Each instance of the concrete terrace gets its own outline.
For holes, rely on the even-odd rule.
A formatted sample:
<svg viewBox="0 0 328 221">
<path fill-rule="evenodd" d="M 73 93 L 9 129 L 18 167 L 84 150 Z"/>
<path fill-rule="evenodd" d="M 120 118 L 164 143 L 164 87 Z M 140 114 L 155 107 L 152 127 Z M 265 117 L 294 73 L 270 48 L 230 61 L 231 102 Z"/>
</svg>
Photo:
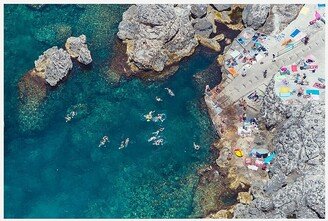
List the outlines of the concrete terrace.
<svg viewBox="0 0 328 221">
<path fill-rule="evenodd" d="M 282 66 L 297 62 L 300 58 L 305 57 L 309 54 L 319 54 L 324 55 L 324 51 L 322 46 L 325 42 L 324 25 L 321 21 L 317 24 L 309 26 L 309 22 L 313 19 L 315 11 L 318 10 L 316 5 L 308 5 L 304 6 L 309 9 L 306 14 L 300 13 L 297 18 L 280 33 L 277 36 L 289 36 L 296 28 L 305 33 L 310 37 L 308 45 L 299 44 L 293 48 L 288 50 L 273 36 L 269 36 L 265 45 L 270 55 L 261 59 L 261 61 L 254 64 L 248 69 L 246 69 L 246 76 L 244 77 L 239 73 L 234 79 L 230 74 L 230 78 L 222 84 L 223 90 L 218 94 L 212 89 L 212 96 L 210 100 L 219 102 L 219 107 L 223 109 L 230 105 L 234 104 L 236 102 L 241 98 L 247 95 L 257 89 L 264 92 L 266 86 L 271 79 L 278 71 Z M 272 62 L 272 54 L 281 54 L 276 57 L 276 62 Z M 267 70 L 267 76 L 265 79 L 262 74 L 264 70 Z M 211 101 L 206 103 L 211 105 Z M 226 54 L 229 54 L 230 48 Z M 208 101 L 210 99 L 204 99 Z"/>
</svg>

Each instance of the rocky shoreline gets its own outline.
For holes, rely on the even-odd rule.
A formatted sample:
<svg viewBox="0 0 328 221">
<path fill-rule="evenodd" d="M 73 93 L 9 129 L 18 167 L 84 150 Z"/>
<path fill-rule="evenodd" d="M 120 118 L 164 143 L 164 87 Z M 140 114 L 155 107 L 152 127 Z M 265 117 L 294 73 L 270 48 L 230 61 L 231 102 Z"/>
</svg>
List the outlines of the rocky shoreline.
<svg viewBox="0 0 328 221">
<path fill-rule="evenodd" d="M 211 66 L 207 71 L 213 71 L 221 66 L 222 82 L 206 93 L 205 98 L 209 114 L 220 137 L 211 147 L 213 160 L 206 167 L 198 169 L 199 181 L 195 191 L 194 207 L 198 209 L 195 217 L 220 218 L 325 218 L 324 189 L 324 161 L 325 157 L 324 146 L 324 102 L 320 101 L 286 104 L 274 92 L 275 83 L 273 78 L 266 88 L 260 105 L 254 104 L 259 111 L 247 109 L 241 99 L 221 110 L 218 105 L 227 101 L 215 98 L 233 80 L 226 65 L 229 45 L 237 44 L 234 34 L 246 28 L 253 31 L 257 30 L 265 34 L 275 36 L 297 17 L 303 5 L 133 5 L 123 14 L 114 48 L 115 54 L 110 64 L 108 73 L 113 81 L 119 81 L 120 75 L 135 76 L 151 80 L 163 79 L 175 73 L 179 68 L 179 62 L 193 54 L 199 45 L 217 52 L 224 50 L 217 58 L 217 64 Z M 92 60 L 85 34 L 78 37 L 68 37 L 64 49 L 54 46 L 43 52 L 35 62 L 35 66 L 24 75 L 18 84 L 21 103 L 20 107 L 24 113 L 29 112 L 33 115 L 47 95 L 47 89 L 55 87 L 67 77 L 73 67 L 73 59 L 84 65 L 92 64 Z M 265 148 L 277 154 L 270 168 L 254 171 L 248 169 L 240 156 L 234 155 L 235 147 L 242 147 L 250 151 L 254 145 Z M 240 136 L 239 130 L 245 114 L 258 120 L 258 127 L 255 133 L 249 136 Z M 222 33 L 220 23 L 236 31 L 230 36 Z M 42 5 L 34 5 L 35 9 L 39 9 Z M 206 71 L 199 75 L 205 76 Z"/>
<path fill-rule="evenodd" d="M 38 110 L 43 101 L 46 97 L 47 91 L 58 86 L 59 83 L 66 79 L 67 75 L 69 74 L 73 67 L 72 59 L 76 59 L 80 63 L 86 66 L 92 62 L 91 54 L 87 47 L 85 34 L 78 37 L 69 37 L 66 42 L 65 46 L 66 50 L 54 46 L 43 52 L 35 62 L 35 67 L 28 71 L 21 79 L 18 83 L 18 87 L 20 103 L 19 109 L 22 115 L 28 115 L 32 117 L 38 115 Z M 36 129 L 37 121 L 29 122 L 23 121 L 21 127 L 23 131 L 27 131 Z"/>
<path fill-rule="evenodd" d="M 229 208 L 223 208 L 215 212 L 211 212 L 207 217 L 212 218 L 325 218 L 324 181 L 324 160 L 325 156 L 324 149 L 324 101 L 299 102 L 288 104 L 284 103 L 275 93 L 273 78 L 266 88 L 261 104 L 255 104 L 260 111 L 255 111 L 249 107 L 246 113 L 258 119 L 259 129 L 252 136 L 242 137 L 236 134 L 240 124 L 240 117 L 246 111 L 242 99 L 222 110 L 216 107 L 216 102 L 220 103 L 224 98 L 217 100 L 212 98 L 233 81 L 225 64 L 229 47 L 227 47 L 222 55 L 218 57 L 218 61 L 222 66 L 222 82 L 210 92 L 211 96 L 205 96 L 211 118 L 221 138 L 217 147 L 219 151 L 216 163 L 219 167 L 219 173 L 229 167 L 228 176 L 236 178 L 230 181 L 230 187 L 235 185 L 246 184 L 251 187 L 245 192 L 238 192 L 237 203 Z M 273 16 L 286 16 L 285 20 L 291 21 L 296 18 L 303 5 L 248 5 L 244 8 L 243 16 L 245 26 L 273 35 L 278 33 L 288 25 L 284 23 L 272 24 Z M 237 156 L 230 157 L 234 147 L 244 146 L 262 146 L 276 153 L 277 155 L 268 171 L 250 171 Z M 276 13 L 276 10 L 284 10 L 283 14 Z"/>
<path fill-rule="evenodd" d="M 218 26 L 216 22 L 218 21 L 227 25 L 233 25 L 240 24 L 241 19 L 229 19 L 226 21 L 221 20 L 221 14 L 228 18 L 237 8 L 227 4 L 222 7 L 211 5 L 133 5 L 123 14 L 123 18 L 119 26 L 119 31 L 117 35 L 119 39 L 116 44 L 116 55 L 111 63 L 111 70 L 117 73 L 129 76 L 133 75 L 140 77 L 150 76 L 152 78 L 173 75 L 179 68 L 178 62 L 194 53 L 196 47 L 200 44 L 217 52 L 221 51 L 221 41 L 225 40 L 227 44 L 231 41 L 217 29 Z"/>
</svg>

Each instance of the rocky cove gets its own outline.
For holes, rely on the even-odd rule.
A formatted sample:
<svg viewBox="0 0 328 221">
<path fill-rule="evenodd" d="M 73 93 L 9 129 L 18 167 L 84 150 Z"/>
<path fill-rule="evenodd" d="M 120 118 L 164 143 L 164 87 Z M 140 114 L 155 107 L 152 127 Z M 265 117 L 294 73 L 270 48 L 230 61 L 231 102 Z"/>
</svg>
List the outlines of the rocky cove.
<svg viewBox="0 0 328 221">
<path fill-rule="evenodd" d="M 122 217 L 146 218 L 153 217 L 183 217 L 186 213 L 190 217 L 229 218 L 324 218 L 324 147 L 324 105 L 322 101 L 286 105 L 275 93 L 274 79 L 267 86 L 258 111 L 248 107 L 246 113 L 258 119 L 259 130 L 251 136 L 241 136 L 237 132 L 240 125 L 240 116 L 246 112 L 241 100 L 226 106 L 217 113 L 218 106 L 227 102 L 227 98 L 215 97 L 229 84 L 234 81 L 226 65 L 230 52 L 246 27 L 271 36 L 279 33 L 298 16 L 303 5 L 133 5 L 126 7 L 122 16 L 117 21 L 117 36 L 112 39 L 113 53 L 109 62 L 105 62 L 100 71 L 104 72 L 103 77 L 113 86 L 136 94 L 126 95 L 119 91 L 111 91 L 116 97 L 108 103 L 106 99 L 91 105 L 81 103 L 71 106 L 68 112 L 86 113 L 75 121 L 81 121 L 82 126 L 76 125 L 76 130 L 85 130 L 85 138 L 91 139 L 106 126 L 100 124 L 98 129 L 89 127 L 89 122 L 85 121 L 96 114 L 102 117 L 90 119 L 94 123 L 103 120 L 117 127 L 107 129 L 112 133 L 122 125 L 111 116 L 124 116 L 120 113 L 122 106 L 115 108 L 114 103 L 120 104 L 121 98 L 129 100 L 133 95 L 142 105 L 131 109 L 138 117 L 144 101 L 148 108 L 160 108 L 156 105 L 147 105 L 146 94 L 155 93 L 167 99 L 159 90 L 163 84 L 172 87 L 177 97 L 189 94 L 200 97 L 207 85 L 214 89 L 205 91 L 205 99 L 200 102 L 202 107 L 207 106 L 214 128 L 207 123 L 206 114 L 196 109 L 195 105 L 189 101 L 178 106 L 182 110 L 187 107 L 187 111 L 201 120 L 195 125 L 201 125 L 198 133 L 192 133 L 196 142 L 203 143 L 201 151 L 209 151 L 202 149 L 211 141 L 211 154 L 206 163 L 198 160 L 197 151 L 189 156 L 193 167 L 186 168 L 176 161 L 188 162 L 183 154 L 167 158 L 173 162 L 167 166 L 164 160 L 155 164 L 163 168 L 160 175 L 147 174 L 148 179 L 156 175 L 158 180 L 144 184 L 154 192 L 149 192 L 138 186 L 128 188 L 134 189 L 135 195 L 131 196 L 128 192 L 121 192 L 125 198 L 148 200 L 154 198 L 150 204 L 127 204 L 109 199 L 94 200 L 87 208 L 87 217 L 99 216 L 106 217 L 114 215 Z M 47 94 L 60 90 L 66 84 L 79 84 L 78 75 L 68 77 L 73 68 L 91 70 L 97 66 L 98 55 L 94 57 L 93 48 L 97 42 L 91 38 L 91 44 L 82 30 L 77 37 L 68 37 L 64 45 L 56 44 L 43 52 L 35 62 L 35 66 L 22 77 L 18 84 L 21 109 L 33 115 L 48 102 Z M 233 154 L 233 147 L 246 145 L 264 146 L 271 151 L 276 151 L 277 155 L 268 171 L 263 170 L 253 171 L 246 168 L 241 159 Z M 141 169 L 133 163 L 134 167 L 118 166 L 125 174 L 115 176 L 119 183 L 112 188 L 121 193 L 120 185 L 124 186 L 124 178 L 132 183 L 139 182 L 138 176 L 142 176 Z M 197 84 L 197 94 L 187 87 L 180 91 L 178 83 L 184 80 L 181 72 L 193 72 L 192 80 Z M 126 76 L 128 80 L 139 76 L 143 82 L 152 82 L 145 93 L 140 91 L 140 82 L 133 80 L 126 86 L 119 84 Z M 180 198 L 185 196 L 192 208 L 192 212 L 179 213 L 177 205 L 187 203 Z M 175 151 L 174 146 L 195 145 L 195 140 L 184 142 L 182 140 L 173 145 L 168 144 L 171 153 Z M 92 155 L 93 161 L 106 167 L 104 163 L 96 159 L 110 159 L 93 150 Z M 158 194 L 165 199 L 163 203 L 170 204 L 170 199 L 174 199 L 175 204 L 164 208 L 158 207 Z M 84 141 L 80 134 L 75 132 L 70 143 L 75 146 Z M 221 137 L 215 141 L 204 135 L 215 131 Z M 197 60 L 203 57 L 204 61 L 203 70 L 197 72 Z M 100 85 L 102 91 L 96 91 L 94 95 L 106 94 L 106 85 Z M 126 138 L 127 132 L 120 132 L 124 135 L 119 138 L 113 138 L 113 143 Z M 181 178 L 172 171 L 188 170 Z M 106 115 L 106 109 L 117 109 L 110 117 Z M 148 126 L 138 124 L 133 130 L 139 130 Z M 130 139 L 140 145 L 138 140 L 141 134 Z M 26 131 L 39 129 L 32 124 Z M 38 211 L 34 210 L 29 216 L 37 217 Z M 105 204 L 120 204 L 117 209 Z M 166 131 L 170 129 L 171 125 L 162 124 Z M 182 191 L 175 185 L 188 186 Z M 94 105 L 100 105 L 99 110 L 92 110 Z M 82 95 L 77 95 L 77 100 L 83 101 Z M 162 187 L 150 187 L 162 182 Z M 46 10 L 40 6 L 32 10 Z M 174 109 L 172 113 L 181 114 L 179 110 Z M 118 157 L 122 157 L 121 153 L 111 153 Z M 135 156 L 127 160 L 131 165 Z M 149 165 L 148 161 L 142 161 L 142 165 Z M 191 189 L 192 199 L 187 198 Z M 167 140 L 175 135 L 167 134 Z M 131 213 L 129 209 L 133 208 L 136 214 Z M 132 107 L 124 105 L 124 110 Z M 157 160 L 155 154 L 150 158 Z M 166 83 L 167 79 L 171 79 L 170 84 Z M 277 23 L 276 18 L 284 22 Z M 125 124 L 131 122 L 126 118 Z M 171 117 L 168 109 L 166 114 Z M 103 178 L 94 177 L 99 181 Z M 192 68 L 187 68 L 189 62 Z M 184 126 L 181 130 L 188 130 Z"/>
</svg>

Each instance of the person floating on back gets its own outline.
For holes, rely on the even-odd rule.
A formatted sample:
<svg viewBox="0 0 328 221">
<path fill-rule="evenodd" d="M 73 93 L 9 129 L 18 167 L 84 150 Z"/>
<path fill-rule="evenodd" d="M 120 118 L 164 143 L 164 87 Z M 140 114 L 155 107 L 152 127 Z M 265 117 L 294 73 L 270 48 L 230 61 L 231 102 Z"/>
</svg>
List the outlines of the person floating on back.
<svg viewBox="0 0 328 221">
<path fill-rule="evenodd" d="M 165 88 L 168 92 L 170 96 L 175 96 L 175 95 L 171 89 L 167 88 Z"/>
</svg>

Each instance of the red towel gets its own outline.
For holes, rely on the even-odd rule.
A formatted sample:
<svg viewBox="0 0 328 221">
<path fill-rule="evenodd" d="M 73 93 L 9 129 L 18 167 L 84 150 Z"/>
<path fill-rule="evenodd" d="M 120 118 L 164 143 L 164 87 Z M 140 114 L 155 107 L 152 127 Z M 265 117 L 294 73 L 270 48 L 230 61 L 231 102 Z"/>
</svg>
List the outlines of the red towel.
<svg viewBox="0 0 328 221">
<path fill-rule="evenodd" d="M 297 65 L 291 65 L 291 68 L 293 72 L 297 72 Z"/>
</svg>

